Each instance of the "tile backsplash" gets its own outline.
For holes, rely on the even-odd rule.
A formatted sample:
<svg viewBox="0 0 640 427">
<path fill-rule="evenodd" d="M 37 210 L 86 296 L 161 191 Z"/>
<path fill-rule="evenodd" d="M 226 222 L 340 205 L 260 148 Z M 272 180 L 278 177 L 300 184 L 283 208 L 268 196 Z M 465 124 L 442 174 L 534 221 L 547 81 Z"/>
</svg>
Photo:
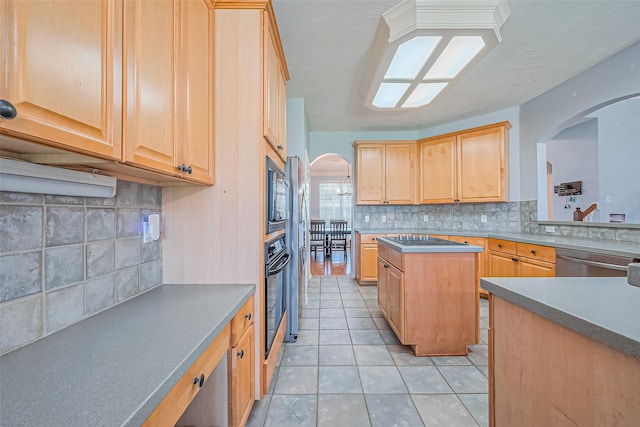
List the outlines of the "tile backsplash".
<svg viewBox="0 0 640 427">
<path fill-rule="evenodd" d="M 354 227 L 362 229 L 433 229 L 445 231 L 486 231 L 509 232 L 531 232 L 538 229 L 537 218 L 537 205 L 535 201 L 524 201 L 520 202 L 462 204 L 418 205 L 372 206 L 354 206 Z M 428 215 L 428 221 L 424 221 L 424 215 Z M 365 222 L 365 216 L 369 216 L 369 222 Z M 484 215 L 487 222 L 481 222 Z M 383 216 L 386 221 L 382 222 Z"/>
<path fill-rule="evenodd" d="M 537 220 L 537 200 L 500 203 L 421 205 L 365 206 L 361 205 L 354 206 L 354 228 L 363 230 L 372 229 L 422 229 L 463 232 L 468 231 L 480 231 L 536 233 L 597 240 L 609 240 L 630 243 L 640 243 L 640 227 L 631 227 L 609 226 L 605 224 L 584 222 L 573 224 L 554 225 L 555 231 L 546 232 L 546 224 L 539 224 Z M 486 222 L 482 222 L 482 215 L 486 215 Z M 424 221 L 424 215 L 428 215 L 428 222 Z M 365 222 L 365 216 L 369 216 L 369 222 Z M 382 222 L 383 215 L 386 221 Z"/>
<path fill-rule="evenodd" d="M 161 240 L 143 244 L 141 232 L 143 219 L 153 213 L 161 214 L 162 188 L 118 180 L 117 195 L 112 198 L 75 197 L 20 193 L 0 192 L 0 355 L 8 352 L 139 294 L 162 283 Z"/>
</svg>

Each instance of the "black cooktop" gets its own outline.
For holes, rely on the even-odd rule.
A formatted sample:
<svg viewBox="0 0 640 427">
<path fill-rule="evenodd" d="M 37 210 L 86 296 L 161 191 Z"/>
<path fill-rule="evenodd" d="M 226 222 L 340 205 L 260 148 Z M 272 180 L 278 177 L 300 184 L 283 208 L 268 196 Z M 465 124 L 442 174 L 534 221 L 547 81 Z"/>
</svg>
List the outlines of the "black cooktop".
<svg viewBox="0 0 640 427">
<path fill-rule="evenodd" d="M 387 239 L 399 244 L 407 246 L 422 246 L 433 245 L 440 246 L 449 245 L 458 246 L 465 245 L 465 243 L 456 242 L 443 239 L 439 238 L 432 237 L 427 235 L 420 235 L 416 236 L 407 236 L 387 237 Z"/>
</svg>

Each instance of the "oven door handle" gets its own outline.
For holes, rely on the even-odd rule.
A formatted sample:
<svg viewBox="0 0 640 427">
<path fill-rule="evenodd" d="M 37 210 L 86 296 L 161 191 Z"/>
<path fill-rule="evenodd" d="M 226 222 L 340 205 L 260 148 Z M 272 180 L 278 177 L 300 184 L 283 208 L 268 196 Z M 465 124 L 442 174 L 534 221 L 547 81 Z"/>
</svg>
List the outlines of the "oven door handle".
<svg viewBox="0 0 640 427">
<path fill-rule="evenodd" d="M 290 260 L 290 255 L 287 253 L 282 256 L 279 261 L 277 266 L 276 266 L 272 269 L 268 269 L 268 274 L 269 276 L 276 275 L 283 271 L 284 269 L 288 264 Z"/>
</svg>

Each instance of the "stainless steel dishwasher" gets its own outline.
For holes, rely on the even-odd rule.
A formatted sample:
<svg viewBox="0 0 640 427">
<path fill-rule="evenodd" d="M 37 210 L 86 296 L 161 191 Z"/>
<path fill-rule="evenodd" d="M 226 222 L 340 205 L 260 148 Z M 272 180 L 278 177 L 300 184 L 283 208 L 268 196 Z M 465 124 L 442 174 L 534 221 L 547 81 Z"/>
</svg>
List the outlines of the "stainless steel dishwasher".
<svg viewBox="0 0 640 427">
<path fill-rule="evenodd" d="M 631 258 L 593 253 L 584 251 L 564 249 L 556 249 L 556 277 L 620 277 L 627 276 L 628 264 L 638 260 Z"/>
</svg>

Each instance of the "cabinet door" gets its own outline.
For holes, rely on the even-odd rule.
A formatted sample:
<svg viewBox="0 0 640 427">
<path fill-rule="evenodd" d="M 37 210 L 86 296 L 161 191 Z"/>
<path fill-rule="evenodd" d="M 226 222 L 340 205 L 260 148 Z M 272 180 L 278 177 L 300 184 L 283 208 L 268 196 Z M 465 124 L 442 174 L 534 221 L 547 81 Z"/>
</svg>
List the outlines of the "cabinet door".
<svg viewBox="0 0 640 427">
<path fill-rule="evenodd" d="M 456 136 L 448 137 L 421 142 L 419 146 L 420 176 L 420 186 L 419 203 L 453 203 L 456 198 Z"/>
<path fill-rule="evenodd" d="M 356 202 L 359 204 L 382 204 L 386 201 L 385 188 L 385 144 L 369 144 L 357 146 L 357 158 L 356 179 L 357 189 Z"/>
<path fill-rule="evenodd" d="M 240 426 L 245 424 L 253 405 L 254 401 L 254 325 L 252 324 L 246 331 L 239 341 L 237 346 L 231 349 L 231 374 L 230 385 L 231 389 L 230 414 L 231 417 L 230 426 Z"/>
<path fill-rule="evenodd" d="M 183 129 L 181 133 L 180 142 L 179 162 L 191 167 L 192 173 L 183 173 L 184 178 L 200 182 L 212 184 L 214 176 L 213 164 L 214 142 L 214 10 L 205 0 L 189 0 L 180 2 L 181 7 L 180 52 L 180 64 L 182 68 L 179 78 L 178 91 L 184 97 L 180 100 Z"/>
<path fill-rule="evenodd" d="M 172 0 L 132 1 L 125 3 L 125 32 L 126 90 L 124 148 L 123 161 L 151 169 L 178 175 L 176 150 L 177 126 L 180 122 L 175 99 L 175 85 L 177 68 L 176 53 L 177 13 L 178 3 Z"/>
<path fill-rule="evenodd" d="M 387 144 L 385 153 L 386 167 L 385 173 L 386 181 L 386 202 L 390 204 L 413 204 L 415 197 L 415 169 L 414 165 L 415 149 L 415 144 Z"/>
<path fill-rule="evenodd" d="M 515 257 L 511 255 L 493 251 L 488 251 L 489 269 L 488 275 L 491 277 L 516 277 L 517 275 Z"/>
<path fill-rule="evenodd" d="M 5 67 L 0 76 L 0 95 L 16 107 L 18 114 L 14 120 L 0 120 L 0 128 L 9 133 L 79 152 L 119 160 L 121 156 L 121 126 L 122 74 L 120 57 L 122 46 L 122 3 L 117 1 L 86 1 L 66 2 L 25 0 L 2 2 L 0 18 L 4 40 L 0 43 L 0 54 Z"/>
<path fill-rule="evenodd" d="M 378 305 L 381 310 L 385 316 L 388 316 L 388 302 L 389 298 L 388 291 L 388 278 L 387 269 L 389 268 L 384 266 L 389 264 L 382 258 L 378 257 L 377 259 L 378 281 L 377 285 L 378 293 Z"/>
<path fill-rule="evenodd" d="M 387 270 L 388 302 L 388 311 L 387 311 L 389 323 L 401 342 L 404 343 L 404 317 L 404 274 L 392 265 L 388 266 Z"/>
<path fill-rule="evenodd" d="M 361 281 L 371 281 L 375 282 L 378 278 L 378 263 L 377 265 L 378 249 L 377 244 L 365 243 L 367 244 L 361 244 L 361 252 L 360 256 L 361 262 Z"/>
<path fill-rule="evenodd" d="M 506 200 L 506 151 L 508 135 L 504 126 L 492 128 L 465 133 L 458 135 L 457 160 L 458 201 L 465 202 L 489 202 Z"/>
<path fill-rule="evenodd" d="M 518 267 L 518 277 L 555 277 L 556 275 L 555 264 L 526 258 L 519 258 Z"/>
<path fill-rule="evenodd" d="M 278 153 L 278 146 L 280 143 L 279 139 L 280 123 L 279 125 L 280 105 L 279 91 L 281 75 L 279 68 L 278 57 L 273 38 L 271 32 L 267 30 L 265 36 L 265 43 L 264 86 L 264 127 L 263 132 L 266 139 Z"/>
<path fill-rule="evenodd" d="M 287 91 L 285 78 L 281 71 L 279 71 L 279 89 L 278 93 L 279 97 L 279 137 L 278 139 L 279 143 L 277 147 L 280 157 L 286 162 L 287 158 L 287 150 L 286 127 L 286 121 Z"/>
</svg>

